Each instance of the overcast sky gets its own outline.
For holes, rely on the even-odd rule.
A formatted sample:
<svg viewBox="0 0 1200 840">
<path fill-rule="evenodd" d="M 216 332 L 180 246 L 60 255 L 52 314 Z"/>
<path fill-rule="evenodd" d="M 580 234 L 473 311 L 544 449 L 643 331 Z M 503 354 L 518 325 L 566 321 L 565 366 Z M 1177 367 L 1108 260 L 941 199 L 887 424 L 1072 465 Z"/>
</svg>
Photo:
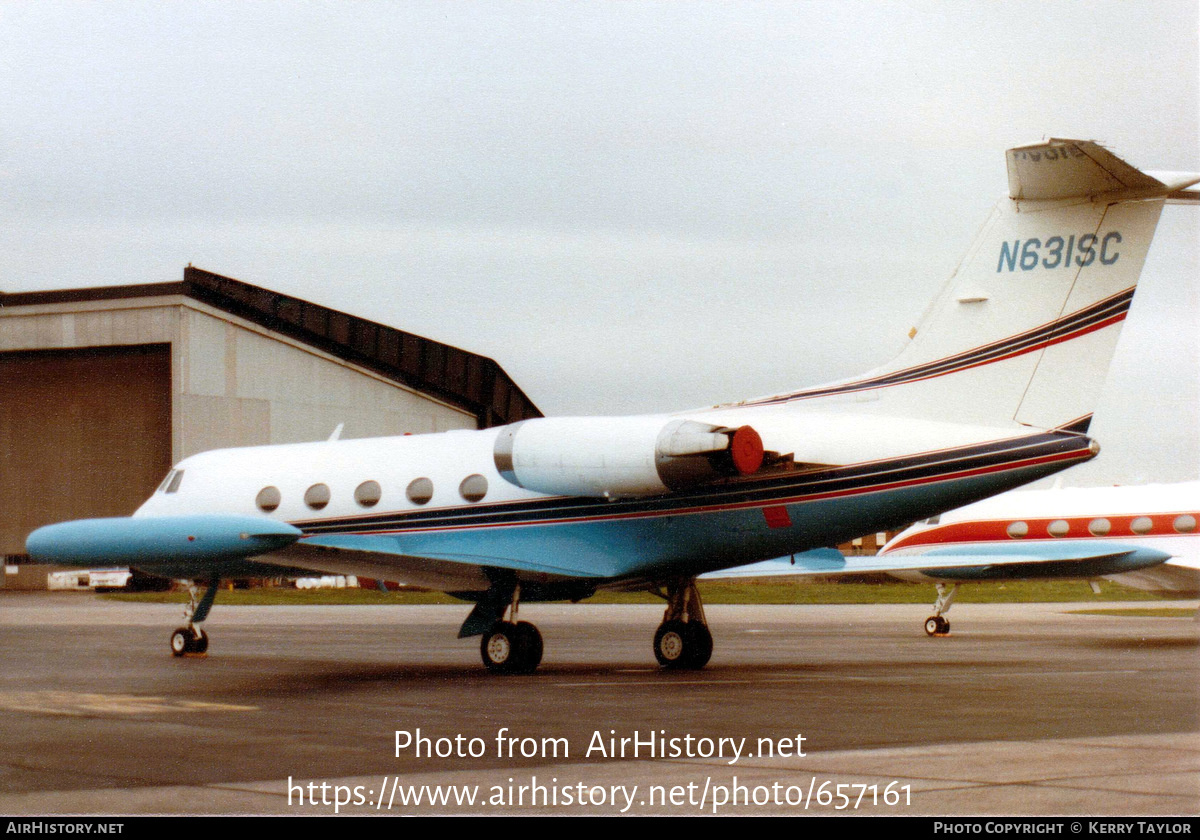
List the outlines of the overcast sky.
<svg viewBox="0 0 1200 840">
<path fill-rule="evenodd" d="M 1094 139 L 1142 169 L 1200 170 L 1200 23 L 1195 2 L 1056 2 L 519 3 L 309 2 L 0 2 L 0 290 L 14 291 L 176 280 L 188 263 L 494 356 L 547 414 L 627 413 L 681 409 L 812 384 L 864 371 L 893 355 L 1006 186 L 1003 149 L 1051 136 Z M 1168 207 L 1094 429 L 1106 455 L 1072 475 L 1074 481 L 1173 480 L 1200 475 L 1200 207 Z"/>
</svg>

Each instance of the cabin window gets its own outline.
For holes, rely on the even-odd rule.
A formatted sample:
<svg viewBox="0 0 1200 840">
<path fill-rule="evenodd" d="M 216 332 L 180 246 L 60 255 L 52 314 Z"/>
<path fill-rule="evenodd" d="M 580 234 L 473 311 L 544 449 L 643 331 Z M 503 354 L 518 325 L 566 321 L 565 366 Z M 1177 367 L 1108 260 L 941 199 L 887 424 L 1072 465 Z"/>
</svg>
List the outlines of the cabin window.
<svg viewBox="0 0 1200 840">
<path fill-rule="evenodd" d="M 377 504 L 381 498 L 381 487 L 377 481 L 369 480 L 359 484 L 355 491 L 355 500 L 360 506 L 368 508 Z"/>
<path fill-rule="evenodd" d="M 257 507 L 265 512 L 272 512 L 278 508 L 281 502 L 281 493 L 275 486 L 267 486 L 258 492 L 256 499 L 256 503 Z"/>
<path fill-rule="evenodd" d="M 1151 531 L 1153 526 L 1152 520 L 1144 515 L 1136 518 L 1131 522 L 1130 527 L 1131 531 L 1136 534 L 1145 534 Z"/>
<path fill-rule="evenodd" d="M 1190 533 L 1196 530 L 1197 522 L 1195 516 L 1188 514 L 1178 516 L 1174 521 L 1173 526 L 1175 531 L 1181 533 Z"/>
<path fill-rule="evenodd" d="M 1093 536 L 1106 536 L 1111 530 L 1111 522 L 1105 518 L 1093 519 L 1089 524 L 1088 529 Z"/>
<path fill-rule="evenodd" d="M 318 483 L 309 487 L 304 496 L 304 501 L 307 506 L 314 510 L 321 510 L 327 506 L 331 498 L 330 489 L 326 484 Z"/>
<path fill-rule="evenodd" d="M 412 480 L 406 490 L 406 495 L 409 501 L 414 504 L 421 505 L 428 503 L 432 498 L 434 489 L 432 481 L 428 478 L 423 477 Z"/>
<path fill-rule="evenodd" d="M 1066 520 L 1061 519 L 1052 521 L 1048 526 L 1047 529 L 1048 534 L 1053 537 L 1062 537 L 1068 535 L 1070 528 L 1069 524 Z"/>
<path fill-rule="evenodd" d="M 1021 538 L 1026 536 L 1029 530 L 1027 522 L 1019 521 L 1010 524 L 1007 529 L 1007 533 L 1010 538 Z"/>
<path fill-rule="evenodd" d="M 461 483 L 459 489 L 459 493 L 466 501 L 474 503 L 483 499 L 487 493 L 488 487 L 486 478 L 479 474 L 473 474 L 464 479 Z"/>
</svg>

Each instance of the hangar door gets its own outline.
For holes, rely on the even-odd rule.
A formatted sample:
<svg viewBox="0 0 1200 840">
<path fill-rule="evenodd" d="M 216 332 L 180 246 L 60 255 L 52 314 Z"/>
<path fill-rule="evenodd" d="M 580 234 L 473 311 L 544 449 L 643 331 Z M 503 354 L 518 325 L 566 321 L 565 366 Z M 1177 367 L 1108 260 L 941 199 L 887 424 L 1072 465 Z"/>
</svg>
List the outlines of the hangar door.
<svg viewBox="0 0 1200 840">
<path fill-rule="evenodd" d="M 151 494 L 171 466 L 171 380 L 169 343 L 142 346 L 0 353 L 0 555 L 24 554 L 24 539 L 36 526 L 69 519 L 129 515 Z"/>
</svg>

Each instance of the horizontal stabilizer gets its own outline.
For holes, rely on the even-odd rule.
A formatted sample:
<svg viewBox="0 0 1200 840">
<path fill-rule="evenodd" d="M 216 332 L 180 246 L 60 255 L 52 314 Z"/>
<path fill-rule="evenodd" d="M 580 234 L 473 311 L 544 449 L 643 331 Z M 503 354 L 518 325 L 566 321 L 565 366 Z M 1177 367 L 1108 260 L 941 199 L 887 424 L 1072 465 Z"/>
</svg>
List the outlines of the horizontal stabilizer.
<svg viewBox="0 0 1200 840">
<path fill-rule="evenodd" d="M 1052 200 L 1093 197 L 1153 197 L 1171 195 L 1197 182 L 1193 176 L 1171 173 L 1182 176 L 1167 183 L 1126 163 L 1093 141 L 1054 139 L 1044 143 L 1008 149 L 1007 156 L 1010 198 L 1018 200 Z"/>
</svg>

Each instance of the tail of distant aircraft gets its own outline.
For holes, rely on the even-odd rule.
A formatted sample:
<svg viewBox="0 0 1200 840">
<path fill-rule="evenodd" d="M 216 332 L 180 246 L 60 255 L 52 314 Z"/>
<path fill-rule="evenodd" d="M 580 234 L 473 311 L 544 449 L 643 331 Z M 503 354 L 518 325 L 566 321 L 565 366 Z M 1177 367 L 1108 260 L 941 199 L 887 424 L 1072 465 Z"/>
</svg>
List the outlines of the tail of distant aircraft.
<svg viewBox="0 0 1200 840">
<path fill-rule="evenodd" d="M 1166 183 L 1127 164 L 1093 142 L 1053 139 L 1045 143 L 1007 150 L 1010 196 L 999 203 L 961 263 L 911 335 L 911 342 L 896 359 L 864 376 L 822 387 L 756 401 L 750 403 L 853 404 L 853 411 L 987 425 L 1085 428 L 1099 393 L 1166 197 L 1200 181 L 1200 176 L 1170 176 Z"/>
</svg>

